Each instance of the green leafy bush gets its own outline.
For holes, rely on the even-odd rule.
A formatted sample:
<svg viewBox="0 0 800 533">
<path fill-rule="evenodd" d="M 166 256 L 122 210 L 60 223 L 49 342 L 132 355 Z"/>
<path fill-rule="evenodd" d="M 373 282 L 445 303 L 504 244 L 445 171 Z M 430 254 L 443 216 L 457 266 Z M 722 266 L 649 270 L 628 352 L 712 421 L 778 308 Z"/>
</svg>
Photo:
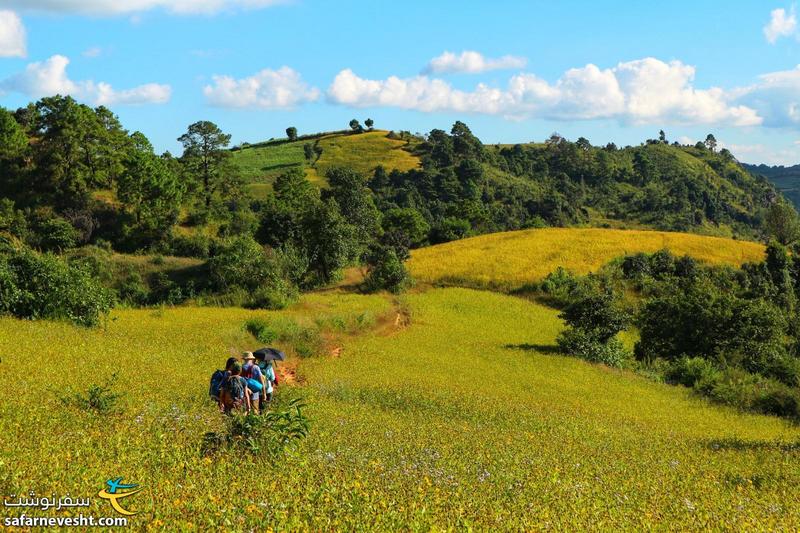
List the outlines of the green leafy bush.
<svg viewBox="0 0 800 533">
<path fill-rule="evenodd" d="M 565 330 L 557 339 L 559 347 L 566 353 L 593 363 L 601 363 L 608 366 L 620 368 L 628 365 L 632 361 L 632 356 L 624 347 L 620 341 L 614 338 L 604 341 L 600 341 L 593 335 L 582 329 L 575 328 Z"/>
<path fill-rule="evenodd" d="M 270 325 L 267 321 L 259 318 L 254 318 L 245 322 L 244 329 L 260 342 L 267 344 L 272 343 L 277 338 L 278 334 Z"/>
<path fill-rule="evenodd" d="M 112 374 L 111 378 L 103 385 L 94 384 L 90 385 L 85 393 L 79 392 L 65 395 L 61 397 L 62 403 L 100 414 L 108 414 L 113 412 L 116 408 L 119 400 L 124 394 L 114 391 L 114 387 L 117 380 L 117 374 Z"/>
<path fill-rule="evenodd" d="M 96 326 L 110 310 L 114 302 L 111 291 L 102 286 L 99 282 L 83 269 L 69 265 L 65 260 L 50 254 L 39 254 L 26 248 L 0 257 L 0 292 L 5 296 L 0 303 L 0 311 L 20 318 L 41 319 L 61 319 L 85 326 Z"/>
<path fill-rule="evenodd" d="M 368 272 L 364 282 L 364 287 L 367 292 L 376 292 L 381 290 L 385 290 L 397 294 L 405 290 L 411 283 L 411 279 L 407 270 L 393 249 L 385 247 L 380 247 L 372 252 L 369 261 Z"/>
</svg>

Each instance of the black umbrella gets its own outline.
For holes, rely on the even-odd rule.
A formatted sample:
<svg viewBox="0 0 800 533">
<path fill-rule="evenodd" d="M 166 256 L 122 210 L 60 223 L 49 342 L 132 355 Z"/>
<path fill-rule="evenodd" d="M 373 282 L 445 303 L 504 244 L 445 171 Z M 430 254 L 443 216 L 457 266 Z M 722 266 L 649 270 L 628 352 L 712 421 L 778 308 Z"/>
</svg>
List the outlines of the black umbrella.
<svg viewBox="0 0 800 533">
<path fill-rule="evenodd" d="M 266 347 L 252 352 L 257 359 L 267 361 L 272 360 L 283 361 L 285 358 L 285 353 L 274 348 Z"/>
</svg>

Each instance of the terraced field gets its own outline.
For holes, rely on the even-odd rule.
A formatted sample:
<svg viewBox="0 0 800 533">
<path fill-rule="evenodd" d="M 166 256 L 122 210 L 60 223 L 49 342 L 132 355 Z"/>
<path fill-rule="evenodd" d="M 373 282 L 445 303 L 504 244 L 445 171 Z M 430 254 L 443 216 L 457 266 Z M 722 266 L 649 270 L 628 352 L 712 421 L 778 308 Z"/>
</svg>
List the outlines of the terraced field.
<svg viewBox="0 0 800 533">
<path fill-rule="evenodd" d="M 687 254 L 711 264 L 741 265 L 746 262 L 756 262 L 763 259 L 764 246 L 757 243 L 690 234 L 635 230 L 560 228 L 549 228 L 490 234 L 415 250 L 408 264 L 412 273 L 418 280 L 429 283 L 513 290 L 538 281 L 561 265 L 578 274 L 587 274 L 617 257 L 636 252 L 654 252 L 665 248 L 677 255 Z"/>
</svg>

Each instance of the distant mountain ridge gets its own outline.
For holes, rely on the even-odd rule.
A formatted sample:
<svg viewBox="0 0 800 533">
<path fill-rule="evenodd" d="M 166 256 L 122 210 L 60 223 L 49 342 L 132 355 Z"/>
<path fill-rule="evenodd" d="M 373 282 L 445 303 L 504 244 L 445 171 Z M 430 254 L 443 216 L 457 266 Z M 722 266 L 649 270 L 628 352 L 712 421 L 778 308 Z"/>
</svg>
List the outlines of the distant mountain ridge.
<svg viewBox="0 0 800 533">
<path fill-rule="evenodd" d="M 778 166 L 770 166 L 763 164 L 758 165 L 742 164 L 743 167 L 753 174 L 764 176 L 774 184 L 778 190 L 792 202 L 796 208 L 800 208 L 800 164 L 792 166 L 786 167 L 782 165 Z"/>
</svg>

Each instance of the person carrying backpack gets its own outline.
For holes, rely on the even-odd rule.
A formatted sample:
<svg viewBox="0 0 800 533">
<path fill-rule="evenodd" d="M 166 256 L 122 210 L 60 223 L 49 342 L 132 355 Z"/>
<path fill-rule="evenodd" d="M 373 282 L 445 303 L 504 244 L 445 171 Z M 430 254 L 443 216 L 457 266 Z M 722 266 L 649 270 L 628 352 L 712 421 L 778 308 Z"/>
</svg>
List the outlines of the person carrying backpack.
<svg viewBox="0 0 800 533">
<path fill-rule="evenodd" d="M 250 400 L 250 410 L 259 415 L 260 397 L 265 386 L 264 377 L 260 367 L 254 363 L 256 359 L 252 352 L 245 352 L 243 359 L 244 363 L 242 375 L 247 381 Z"/>
<path fill-rule="evenodd" d="M 220 397 L 221 389 L 223 384 L 230 374 L 231 366 L 238 360 L 234 357 L 230 357 L 226 362 L 224 370 L 216 370 L 211 376 L 209 388 L 209 397 L 218 404 L 220 403 Z"/>
<path fill-rule="evenodd" d="M 263 353 L 259 353 L 257 366 L 260 368 L 262 375 L 262 379 L 264 386 L 260 399 L 260 409 L 263 411 L 268 405 L 272 399 L 274 387 L 278 382 L 276 374 L 275 374 L 272 361 L 268 361 Z"/>
<path fill-rule="evenodd" d="M 231 365 L 230 374 L 225 380 L 221 388 L 220 397 L 220 407 L 221 411 L 227 414 L 234 410 L 244 410 L 249 413 L 250 407 L 250 392 L 247 385 L 247 380 L 241 376 L 242 370 L 242 365 L 237 360 Z"/>
</svg>

